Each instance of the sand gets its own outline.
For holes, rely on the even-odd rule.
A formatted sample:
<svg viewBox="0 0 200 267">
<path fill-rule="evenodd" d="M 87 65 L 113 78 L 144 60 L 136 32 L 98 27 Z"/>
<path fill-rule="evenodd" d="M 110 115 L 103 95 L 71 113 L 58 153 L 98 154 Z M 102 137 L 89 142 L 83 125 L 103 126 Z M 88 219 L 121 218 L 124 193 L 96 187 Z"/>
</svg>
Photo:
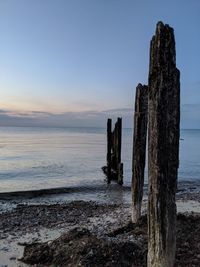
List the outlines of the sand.
<svg viewBox="0 0 200 267">
<path fill-rule="evenodd" d="M 96 197 L 96 201 L 88 201 L 90 194 L 86 193 L 81 195 L 83 200 L 79 201 L 75 200 L 70 196 L 67 202 L 67 196 L 62 194 L 58 195 L 54 193 L 54 197 L 48 195 L 42 198 L 40 196 L 28 198 L 22 198 L 18 196 L 5 199 L 1 199 L 0 230 L 0 266 L 29 266 L 17 260 L 22 257 L 24 249 L 24 245 L 36 242 L 42 242 L 51 241 L 57 238 L 61 235 L 77 227 L 85 228 L 97 237 L 119 242 L 138 242 L 133 233 L 128 232 L 124 235 L 119 235 L 111 238 L 108 234 L 118 229 L 125 228 L 129 225 L 131 218 L 131 213 L 130 192 L 127 188 L 122 192 L 113 193 L 116 204 L 103 200 Z M 177 195 L 177 212 L 189 216 L 200 216 L 200 192 L 197 184 L 186 183 L 181 185 Z M 147 196 L 145 196 L 143 203 L 143 215 L 146 215 L 147 205 Z M 120 194 L 120 201 L 116 201 L 118 193 Z"/>
</svg>

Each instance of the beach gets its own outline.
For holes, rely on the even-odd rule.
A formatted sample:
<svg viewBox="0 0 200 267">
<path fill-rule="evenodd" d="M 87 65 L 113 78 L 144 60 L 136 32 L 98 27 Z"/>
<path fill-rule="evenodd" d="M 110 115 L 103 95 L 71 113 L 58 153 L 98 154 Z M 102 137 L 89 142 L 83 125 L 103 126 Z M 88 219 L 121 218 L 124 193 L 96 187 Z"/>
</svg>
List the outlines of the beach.
<svg viewBox="0 0 200 267">
<path fill-rule="evenodd" d="M 57 1 L 53 0 L 47 1 L 0 1 L 2 38 L 1 37 L 0 84 L 1 89 L 0 108 L 0 267 L 200 267 L 200 103 L 199 54 L 200 38 L 198 33 L 200 2 L 194 0 L 192 4 L 171 1 L 113 1 Z"/>
<path fill-rule="evenodd" d="M 148 183 L 146 170 L 145 174 L 144 193 L 141 222 L 139 226 L 131 224 L 131 161 L 132 129 L 123 129 L 122 160 L 124 164 L 124 183 L 122 187 L 115 183 L 107 184 L 101 167 L 105 165 L 106 149 L 105 129 L 91 128 L 52 128 L 48 129 L 42 128 L 11 128 L 6 127 L 0 129 L 1 144 L 0 191 L 0 266 L 14 267 L 25 266 L 72 266 L 122 266 L 146 266 L 147 240 L 147 224 L 146 220 Z M 180 143 L 180 159 L 179 180 L 176 198 L 178 217 L 176 266 L 200 266 L 199 245 L 198 239 L 199 234 L 200 198 L 199 146 L 200 130 L 181 130 L 182 139 Z M 64 247 L 67 246 L 65 252 L 60 251 L 58 247 Z M 36 258 L 40 262 L 33 262 Z M 24 256 L 23 262 L 19 260 Z M 57 247 L 56 251 L 52 247 Z M 67 244 L 71 244 L 69 248 Z"/>
<path fill-rule="evenodd" d="M 115 266 L 120 257 L 122 261 L 117 266 L 131 266 L 131 262 L 135 262 L 135 266 L 146 266 L 147 240 L 147 224 L 146 220 L 147 204 L 147 196 L 145 193 L 143 204 L 143 217 L 141 218 L 140 225 L 131 225 L 131 202 L 130 187 L 123 187 L 113 184 L 108 188 L 105 183 L 105 188 L 101 187 L 99 190 L 79 188 L 75 189 L 65 189 L 55 190 L 27 192 L 0 194 L 1 209 L 0 220 L 0 252 L 1 266 L 32 266 L 29 264 L 36 266 L 103 266 Z M 178 187 L 177 194 L 177 245 L 176 266 L 200 266 L 199 243 L 198 236 L 200 233 L 200 182 L 181 182 Z M 49 263 L 45 258 L 44 245 L 53 246 L 55 241 L 63 246 L 62 241 L 65 245 L 71 243 L 74 250 L 66 249 L 70 255 L 65 255 L 63 262 L 61 252 L 56 244 L 58 251 L 48 256 L 48 259 L 52 259 Z M 125 245 L 126 250 L 125 256 L 128 260 L 120 256 Z M 119 250 L 116 258 L 112 258 L 115 254 L 113 249 Z M 25 263 L 20 260 L 26 248 L 23 260 Z M 95 265 L 94 258 L 99 261 L 98 265 Z M 80 245 L 84 238 L 84 247 Z M 42 246 L 38 248 L 41 242 L 45 242 Z M 100 244 L 95 251 L 96 243 Z M 99 253 L 106 256 L 100 258 Z M 79 264 L 74 260 L 79 258 Z M 53 250 L 48 248 L 48 252 Z M 42 256 L 38 256 L 41 251 Z"/>
</svg>

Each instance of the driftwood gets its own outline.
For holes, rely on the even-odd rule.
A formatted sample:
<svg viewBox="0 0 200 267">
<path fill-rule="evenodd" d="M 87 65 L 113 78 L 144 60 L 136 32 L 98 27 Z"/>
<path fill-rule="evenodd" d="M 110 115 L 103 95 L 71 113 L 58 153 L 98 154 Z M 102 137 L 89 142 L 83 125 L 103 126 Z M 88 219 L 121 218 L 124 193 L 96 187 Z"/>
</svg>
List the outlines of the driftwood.
<svg viewBox="0 0 200 267">
<path fill-rule="evenodd" d="M 147 125 L 148 109 L 148 86 L 139 84 L 136 89 L 135 102 L 134 124 L 133 145 L 132 169 L 132 222 L 136 224 L 141 216 L 141 207 L 143 195 L 144 175 L 145 166 L 146 146 Z"/>
<path fill-rule="evenodd" d="M 180 75 L 179 71 L 176 67 L 176 58 L 174 32 L 172 28 L 160 22 L 157 25 L 156 32 L 151 41 L 150 56 L 149 85 L 149 97 L 148 101 L 149 109 L 148 125 L 149 123 L 148 140 L 148 161 L 149 183 L 148 212 L 148 267 L 172 267 L 174 264 L 176 241 L 176 210 L 175 195 L 177 184 L 177 172 L 179 164 L 179 142 L 180 102 Z"/>
<path fill-rule="evenodd" d="M 109 184 L 112 180 L 114 180 L 118 182 L 118 184 L 122 185 L 123 183 L 123 163 L 121 163 L 121 146 L 122 126 L 122 119 L 118 117 L 113 133 L 112 130 L 112 120 L 108 118 L 107 125 L 107 166 L 102 167 L 103 170 L 107 177 L 107 180 Z"/>
</svg>

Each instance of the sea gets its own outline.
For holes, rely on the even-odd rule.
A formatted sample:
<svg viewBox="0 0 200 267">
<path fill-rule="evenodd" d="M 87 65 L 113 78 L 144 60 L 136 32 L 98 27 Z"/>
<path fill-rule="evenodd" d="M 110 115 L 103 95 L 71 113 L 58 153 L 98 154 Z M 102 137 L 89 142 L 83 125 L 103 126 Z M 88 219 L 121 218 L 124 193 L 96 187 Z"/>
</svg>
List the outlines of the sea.
<svg viewBox="0 0 200 267">
<path fill-rule="evenodd" d="M 78 187 L 97 187 L 105 184 L 105 177 L 101 169 L 106 163 L 106 129 L 102 128 L 54 128 L 32 127 L 0 127 L 0 192 L 8 192 L 67 187 L 71 188 Z M 179 181 L 200 181 L 200 130 L 181 130 L 180 149 L 180 154 Z M 132 141 L 133 137 L 133 129 L 123 129 L 122 134 L 122 161 L 124 164 L 124 186 L 130 186 L 131 182 Z M 145 183 L 147 183 L 147 171 L 145 171 Z"/>
</svg>

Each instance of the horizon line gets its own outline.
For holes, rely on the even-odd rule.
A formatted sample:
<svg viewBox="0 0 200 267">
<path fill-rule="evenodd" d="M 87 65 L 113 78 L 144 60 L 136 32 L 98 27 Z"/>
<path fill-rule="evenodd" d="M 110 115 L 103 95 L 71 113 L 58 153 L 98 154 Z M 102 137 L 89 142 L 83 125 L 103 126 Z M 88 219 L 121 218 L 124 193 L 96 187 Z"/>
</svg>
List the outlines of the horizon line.
<svg viewBox="0 0 200 267">
<path fill-rule="evenodd" d="M 18 125 L 20 126 L 9 125 L 5 125 L 7 126 L 0 125 L 0 128 L 76 128 L 74 129 L 79 128 L 89 128 L 102 129 L 106 129 L 106 127 L 102 127 L 90 126 L 41 126 L 37 125 L 29 126 L 24 126 Z M 200 128 L 180 128 L 180 130 L 200 130 Z M 131 129 L 131 130 L 135 128 L 133 127 L 122 127 L 122 129 Z"/>
</svg>

